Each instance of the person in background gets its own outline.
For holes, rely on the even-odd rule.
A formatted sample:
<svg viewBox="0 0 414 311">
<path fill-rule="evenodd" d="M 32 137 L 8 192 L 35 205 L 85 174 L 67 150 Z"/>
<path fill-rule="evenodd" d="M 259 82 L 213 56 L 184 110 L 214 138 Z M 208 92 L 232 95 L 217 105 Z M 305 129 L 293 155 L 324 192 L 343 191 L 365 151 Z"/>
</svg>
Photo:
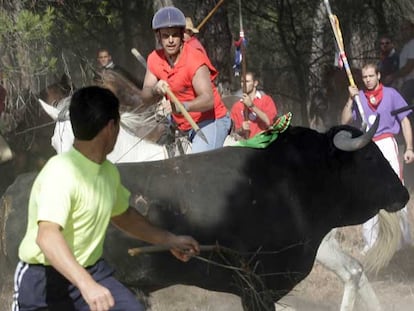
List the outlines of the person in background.
<svg viewBox="0 0 414 311">
<path fill-rule="evenodd" d="M 399 159 L 398 147 L 395 137 L 402 129 L 405 144 L 405 150 L 403 157 L 405 163 L 412 163 L 414 160 L 412 126 L 408 116 L 412 111 L 408 110 L 394 116 L 390 115 L 392 111 L 408 106 L 403 97 L 393 88 L 383 86 L 380 81 L 381 75 L 375 64 L 366 64 L 362 69 L 362 78 L 364 85 L 364 90 L 358 90 L 356 86 L 349 86 L 349 98 L 342 112 L 342 124 L 348 124 L 357 118 L 358 109 L 353 99 L 357 95 L 359 95 L 368 126 L 372 125 L 376 118 L 377 113 L 380 117 L 379 125 L 373 139 L 398 176 L 403 180 L 402 170 Z M 378 235 L 378 216 L 375 216 L 363 224 L 363 235 L 365 242 L 365 246 L 363 252 L 367 252 L 374 244 Z M 411 235 L 407 207 L 398 212 L 401 214 L 401 226 L 404 244 L 411 245 Z"/>
<path fill-rule="evenodd" d="M 197 153 L 222 147 L 231 127 L 231 120 L 214 83 L 218 73 L 206 55 L 188 44 L 184 44 L 184 35 L 186 24 L 185 16 L 180 10 L 174 7 L 164 7 L 155 13 L 152 22 L 152 26 L 161 48 L 153 51 L 148 57 L 147 66 L 142 93 L 142 100 L 149 105 L 154 104 L 159 101 L 166 92 L 168 86 L 200 128 L 207 139 L 207 142 L 193 130 L 191 125 L 176 107 L 172 104 L 172 115 L 173 121 L 180 131 L 184 132 L 192 143 L 192 152 Z"/>
<path fill-rule="evenodd" d="M 191 17 L 186 17 L 185 20 L 186 20 L 186 24 L 184 34 L 184 41 L 188 44 L 204 53 L 206 55 L 208 54 L 207 53 L 205 49 L 201 43 L 196 36 L 196 34 L 200 33 L 198 29 L 194 27 Z"/>
<path fill-rule="evenodd" d="M 242 94 L 242 99 L 234 104 L 231 110 L 231 116 L 233 123 L 234 129 L 238 135 L 244 138 L 249 138 L 253 137 L 258 133 L 267 129 L 272 125 L 277 113 L 277 108 L 275 103 L 271 97 L 262 92 L 257 89 L 259 82 L 254 72 L 246 72 L 246 93 Z M 245 121 L 244 114 L 244 110 L 248 108 L 248 117 Z M 246 133 L 250 134 L 246 137 Z M 243 87 L 243 80 L 242 82 L 242 89 Z"/>
<path fill-rule="evenodd" d="M 393 85 L 399 89 L 400 93 L 404 98 L 409 105 L 414 104 L 413 99 L 414 101 L 414 23 L 410 21 L 405 21 L 401 27 L 400 35 L 402 36 L 402 40 L 404 44 L 400 52 L 399 61 L 399 70 L 392 74 L 387 76 L 384 81 L 385 84 L 393 83 Z"/>
<path fill-rule="evenodd" d="M 13 310 L 108 310 L 129 311 L 145 310 L 142 305 L 131 291 L 114 278 L 112 269 L 102 257 L 105 235 L 110 221 L 118 228 L 133 237 L 150 243 L 166 245 L 177 258 L 183 261 L 189 260 L 192 255 L 199 252 L 199 245 L 193 238 L 186 236 L 179 236 L 151 225 L 136 209 L 129 207 L 130 192 L 121 184 L 119 171 L 106 157 L 113 149 L 119 132 L 120 120 L 118 100 L 111 91 L 97 86 L 92 86 L 77 90 L 71 98 L 69 111 L 75 139 L 73 147 L 69 151 L 52 157 L 46 164 L 37 177 L 32 187 L 29 201 L 27 230 L 20 244 L 18 254 L 20 261 L 16 269 L 13 299 Z"/>
<path fill-rule="evenodd" d="M 399 55 L 396 50 L 393 41 L 389 35 L 382 35 L 379 40 L 380 48 L 380 59 L 378 63 L 378 68 L 381 74 L 382 80 L 386 80 L 386 77 L 398 71 L 399 67 Z M 384 83 L 384 85 L 389 86 L 388 84 Z"/>
<path fill-rule="evenodd" d="M 112 69 L 116 68 L 116 66 L 113 61 L 112 59 L 112 55 L 110 53 L 108 49 L 104 48 L 99 48 L 97 52 L 97 58 L 98 68 L 103 69 Z"/>
<path fill-rule="evenodd" d="M 117 72 L 130 81 L 136 86 L 141 89 L 142 87 L 142 82 L 138 81 L 134 76 L 122 67 L 114 63 L 112 56 L 110 52 L 107 48 L 100 48 L 97 52 L 97 71 L 94 77 L 94 81 L 99 85 L 101 81 L 100 73 L 105 70 L 109 69 Z"/>
</svg>

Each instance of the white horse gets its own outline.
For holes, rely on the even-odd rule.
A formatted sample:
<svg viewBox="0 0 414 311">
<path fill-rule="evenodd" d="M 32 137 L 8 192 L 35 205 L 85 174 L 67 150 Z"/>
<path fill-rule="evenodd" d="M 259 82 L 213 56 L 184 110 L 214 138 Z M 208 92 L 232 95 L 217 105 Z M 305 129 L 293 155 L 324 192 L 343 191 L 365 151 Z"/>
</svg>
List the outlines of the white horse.
<svg viewBox="0 0 414 311">
<path fill-rule="evenodd" d="M 112 152 L 107 157 L 112 163 L 135 162 L 162 160 L 168 158 L 167 146 L 160 145 L 134 135 L 130 129 L 134 128 L 135 123 L 141 121 L 135 114 L 128 112 L 123 112 L 121 115 L 121 125 L 117 141 Z M 53 134 L 51 138 L 51 144 L 57 153 L 65 152 L 71 148 L 74 140 L 74 136 L 68 113 L 68 106 L 70 98 L 69 97 L 62 100 L 56 108 L 39 99 L 43 108 L 56 123 Z M 182 143 L 184 151 L 188 153 L 191 149 L 191 145 L 183 140 Z M 149 128 L 148 132 L 152 131 Z"/>
</svg>

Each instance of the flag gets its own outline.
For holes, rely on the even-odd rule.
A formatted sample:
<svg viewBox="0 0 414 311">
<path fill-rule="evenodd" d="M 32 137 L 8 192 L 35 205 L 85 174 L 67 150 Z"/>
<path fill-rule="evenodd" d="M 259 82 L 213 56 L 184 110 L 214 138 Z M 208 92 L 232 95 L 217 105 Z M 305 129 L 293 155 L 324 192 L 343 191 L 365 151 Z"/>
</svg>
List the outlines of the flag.
<svg viewBox="0 0 414 311">
<path fill-rule="evenodd" d="M 247 40 L 244 36 L 244 34 L 241 30 L 239 40 L 235 41 L 234 44 L 236 48 L 235 49 L 235 61 L 233 67 L 235 76 L 240 76 L 242 60 L 242 53 L 241 49 L 242 45 L 243 44 L 245 48 L 247 44 Z"/>
</svg>

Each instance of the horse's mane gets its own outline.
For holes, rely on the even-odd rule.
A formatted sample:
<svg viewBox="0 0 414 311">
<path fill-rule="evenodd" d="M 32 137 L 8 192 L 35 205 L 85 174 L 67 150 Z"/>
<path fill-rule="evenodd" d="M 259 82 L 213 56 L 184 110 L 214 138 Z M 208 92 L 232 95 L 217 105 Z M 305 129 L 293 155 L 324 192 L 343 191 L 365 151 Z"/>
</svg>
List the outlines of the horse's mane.
<svg viewBox="0 0 414 311">
<path fill-rule="evenodd" d="M 110 90 L 116 95 L 120 102 L 121 124 L 125 130 L 138 137 L 154 142 L 160 142 L 159 140 L 167 130 L 167 123 L 165 117 L 157 117 L 157 105 L 145 105 L 141 97 L 142 92 L 135 84 L 119 72 L 115 70 L 107 69 L 100 72 L 102 87 L 108 88 Z"/>
</svg>

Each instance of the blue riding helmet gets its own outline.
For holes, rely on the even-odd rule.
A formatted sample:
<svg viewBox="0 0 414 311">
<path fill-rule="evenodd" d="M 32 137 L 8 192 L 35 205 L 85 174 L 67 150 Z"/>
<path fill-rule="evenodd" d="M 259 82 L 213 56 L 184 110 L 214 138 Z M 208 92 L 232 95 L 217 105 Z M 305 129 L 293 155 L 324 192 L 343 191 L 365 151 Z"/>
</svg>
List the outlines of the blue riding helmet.
<svg viewBox="0 0 414 311">
<path fill-rule="evenodd" d="M 182 11 L 175 7 L 170 6 L 168 7 L 164 7 L 158 10 L 154 15 L 152 22 L 152 29 L 157 30 L 163 28 L 167 28 L 178 27 L 185 28 L 186 24 L 185 16 Z"/>
</svg>

